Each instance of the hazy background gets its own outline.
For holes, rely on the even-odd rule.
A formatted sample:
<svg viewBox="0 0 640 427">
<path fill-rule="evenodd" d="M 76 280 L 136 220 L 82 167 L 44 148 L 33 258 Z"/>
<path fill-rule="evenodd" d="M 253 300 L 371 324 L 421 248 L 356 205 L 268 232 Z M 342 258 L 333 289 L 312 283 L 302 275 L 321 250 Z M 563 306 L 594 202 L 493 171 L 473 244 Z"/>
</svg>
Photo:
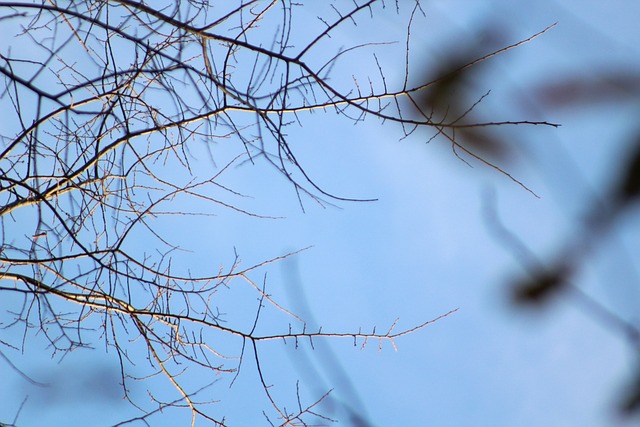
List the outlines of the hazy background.
<svg viewBox="0 0 640 427">
<path fill-rule="evenodd" d="M 322 188 L 338 196 L 379 199 L 371 203 L 341 202 L 325 209 L 305 199 L 303 213 L 291 186 L 264 165 L 245 165 L 226 173 L 222 183 L 253 197 L 245 202 L 262 214 L 287 218 L 270 220 L 243 217 L 221 210 L 215 218 L 191 218 L 172 238 L 194 252 L 187 257 L 194 271 L 231 262 L 235 248 L 247 265 L 312 245 L 311 249 L 268 268 L 267 290 L 288 308 L 324 331 L 387 330 L 398 317 L 397 329 L 408 328 L 457 308 L 456 313 L 397 341 L 397 353 L 389 343 L 371 342 L 362 350 L 349 339 L 315 342 L 316 352 L 303 342 L 298 350 L 276 341 L 262 347 L 265 372 L 278 395 L 294 397 L 298 378 L 309 401 L 331 388 L 336 388 L 324 411 L 350 425 L 341 401 L 374 426 L 632 426 L 638 421 L 619 419 L 615 410 L 637 367 L 636 350 L 614 329 L 568 296 L 554 299 L 539 309 L 511 304 L 510 284 L 525 273 L 522 265 L 496 233 L 490 219 L 495 216 L 543 261 L 551 260 L 582 227 L 582 216 L 616 178 L 620 164 L 638 132 L 638 84 L 602 86 L 602 74 L 640 76 L 639 5 L 629 2 L 483 1 L 424 1 L 425 18 L 420 18 L 412 28 L 410 80 L 419 85 L 444 67 L 451 57 L 480 53 L 522 40 L 557 22 L 555 27 L 530 43 L 485 62 L 470 77 L 465 95 L 472 103 L 491 89 L 491 94 L 472 112 L 482 120 L 538 120 L 560 123 L 562 127 L 520 126 L 497 129 L 498 164 L 540 197 L 536 197 L 502 174 L 473 160 L 468 165 L 456 158 L 447 142 L 420 131 L 403 140 L 401 128 L 370 117 L 356 125 L 331 111 L 301 117 L 303 125 L 286 128 L 290 142 L 302 165 Z M 31 385 L 0 359 L 2 379 L 0 416 L 9 421 L 26 394 L 30 395 L 17 425 L 110 425 L 135 412 L 123 404 L 117 385 L 119 372 L 113 352 L 105 356 L 102 347 L 70 354 L 59 364 L 35 344 L 24 358 L 12 361 L 49 388 Z M 640 227 L 637 208 L 622 219 L 613 234 L 604 236 L 576 274 L 574 283 L 621 317 L 637 323 L 639 303 L 638 266 Z M 396 44 L 359 50 L 332 70 L 332 79 L 349 85 L 355 77 L 369 76 L 380 85 L 372 54 L 376 51 L 389 87 L 400 87 L 404 74 L 404 17 L 389 15 L 388 21 L 363 19 L 335 34 L 330 48 L 351 46 L 366 41 L 400 41 Z M 249 362 L 231 389 L 226 381 L 211 389 L 211 399 L 224 398 L 229 426 L 266 423 L 256 406 L 264 397 Z M 245 291 L 231 289 L 225 306 L 230 324 L 242 325 L 255 310 L 255 304 L 238 306 L 233 296 Z M 316 26 L 317 4 L 309 4 L 294 11 Z M 286 325 L 273 313 L 274 324 L 262 323 L 261 329 L 286 332 Z M 235 152 L 221 144 L 214 149 L 220 165 Z M 188 419 L 169 416 L 152 425 L 181 425 Z M 203 148 L 193 147 L 194 156 L 203 153 L 201 167 L 210 167 Z M 132 393 L 146 393 L 142 384 Z M 327 57 L 336 52 L 317 52 Z"/>
</svg>

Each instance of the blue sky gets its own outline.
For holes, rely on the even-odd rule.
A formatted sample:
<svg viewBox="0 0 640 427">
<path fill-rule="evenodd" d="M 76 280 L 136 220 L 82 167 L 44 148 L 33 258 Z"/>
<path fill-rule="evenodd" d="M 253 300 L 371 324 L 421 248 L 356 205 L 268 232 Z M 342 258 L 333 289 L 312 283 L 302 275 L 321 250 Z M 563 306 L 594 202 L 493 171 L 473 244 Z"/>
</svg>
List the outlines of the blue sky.
<svg viewBox="0 0 640 427">
<path fill-rule="evenodd" d="M 416 68 L 436 63 L 452 48 L 474 40 L 474 31 L 487 22 L 507 44 L 521 40 L 558 21 L 558 26 L 536 40 L 491 61 L 475 83 L 479 97 L 491 88 L 492 93 L 479 108 L 485 118 L 546 120 L 563 124 L 559 129 L 517 126 L 505 130 L 504 137 L 524 148 L 505 168 L 539 195 L 538 199 L 504 176 L 475 162 L 472 169 L 454 157 L 445 142 L 437 139 L 426 145 L 427 132 L 403 139 L 399 128 L 370 118 L 356 126 L 333 112 L 309 114 L 287 130 L 297 157 L 322 188 L 343 197 L 378 198 L 377 203 L 337 202 L 337 207 L 321 207 L 306 199 L 303 213 L 289 184 L 261 163 L 231 169 L 222 182 L 253 198 L 238 201 L 262 214 L 286 218 L 263 220 L 215 210 L 216 216 L 190 218 L 172 238 L 194 253 L 176 256 L 196 271 L 231 261 L 234 246 L 247 265 L 310 246 L 304 253 L 268 267 L 268 289 L 281 303 L 326 331 L 385 330 L 399 317 L 398 329 L 408 328 L 457 308 L 456 313 L 396 342 L 397 352 L 386 342 L 380 351 L 373 341 L 361 351 L 348 340 L 317 343 L 316 351 L 273 343 L 264 345 L 264 365 L 277 393 L 293 398 L 297 377 L 309 387 L 309 400 L 326 387 L 336 387 L 334 394 L 365 413 L 374 426 L 452 426 L 602 426 L 635 424 L 612 418 L 617 397 L 636 364 L 632 350 L 620 336 L 569 300 L 561 298 L 538 310 L 515 308 L 508 300 L 508 282 L 524 271 L 490 230 L 483 212 L 493 193 L 499 218 L 542 259 L 548 259 L 580 225 L 579 217 L 594 192 L 602 191 L 636 126 L 637 107 L 630 103 L 595 103 L 570 109 L 536 105 L 537 88 L 573 75 L 623 67 L 638 72 L 640 34 L 637 29 L 640 6 L 625 2 L 581 2 L 580 8 L 553 1 L 527 2 L 499 1 L 473 2 L 460 0 L 425 2 L 426 14 L 412 31 L 412 61 Z M 626 318 L 637 319 L 638 297 L 633 261 L 621 262 L 623 255 L 639 253 L 639 222 L 631 215 L 617 231 L 618 238 L 606 240 L 580 272 L 576 282 Z M 346 28 L 333 38 L 331 48 L 356 44 L 363 40 L 401 40 L 401 44 L 380 47 L 380 60 L 390 85 L 402 78 L 403 37 L 401 19 L 390 13 L 388 17 Z M 99 411 L 115 418 L 124 410 L 115 397 L 78 406 L 77 394 L 42 413 L 33 413 L 39 394 L 34 392 L 19 420 L 25 425 L 83 425 Z M 261 398 L 253 370 L 247 366 L 231 390 L 226 379 L 211 393 L 225 397 L 230 425 L 253 425 L 263 419 L 259 410 L 246 410 L 247 394 L 258 403 Z M 354 60 L 338 64 L 331 75 L 335 80 L 374 73 L 370 52 L 378 48 L 355 52 Z M 253 307 L 232 299 L 247 292 L 243 287 L 227 295 L 229 321 L 245 322 Z M 22 367 L 31 365 L 45 378 L 63 368 L 31 353 Z M 23 396 L 2 387 L 2 418 Z M 268 312 L 263 330 L 283 331 L 288 321 Z M 69 355 L 79 367 L 103 357 L 96 351 Z M 108 371 L 115 361 L 105 358 L 105 371 L 80 368 L 89 382 Z M 7 365 L 0 366 L 19 391 L 28 389 Z M 236 153 L 218 143 L 220 165 Z M 313 19 L 314 13 L 304 7 L 300 18 Z M 194 145 L 196 156 L 206 160 L 202 148 Z M 78 420 L 66 419 L 72 404 Z M 608 289 L 603 284 L 622 284 L 619 291 Z M 205 160 L 197 168 L 211 167 Z M 363 65 L 354 69 L 356 57 Z"/>
</svg>

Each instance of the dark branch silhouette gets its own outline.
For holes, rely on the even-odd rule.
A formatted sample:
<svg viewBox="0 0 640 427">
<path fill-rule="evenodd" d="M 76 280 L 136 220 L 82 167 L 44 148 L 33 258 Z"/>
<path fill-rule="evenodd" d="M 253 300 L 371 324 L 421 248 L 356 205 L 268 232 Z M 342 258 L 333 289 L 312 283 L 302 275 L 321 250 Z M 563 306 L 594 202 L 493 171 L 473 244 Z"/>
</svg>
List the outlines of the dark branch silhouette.
<svg viewBox="0 0 640 427">
<path fill-rule="evenodd" d="M 334 65 L 358 49 L 376 50 L 376 43 L 327 52 L 326 44 L 338 28 L 408 7 L 397 2 L 395 10 L 383 1 L 358 1 L 334 7 L 333 13 L 320 18 L 325 27 L 305 41 L 293 40 L 292 32 L 300 29 L 294 10 L 301 6 L 288 0 L 227 2 L 169 1 L 162 7 L 130 0 L 64 2 L 0 2 L 0 22 L 11 25 L 16 37 L 3 42 L 0 54 L 0 103 L 8 124 L 0 136 L 0 292 L 20 297 L 20 305 L 10 308 L 11 328 L 21 330 L 26 340 L 33 332 L 45 335 L 54 354 L 103 343 L 115 351 L 120 362 L 123 393 L 143 414 L 118 425 L 159 417 L 165 408 L 181 408 L 188 412 L 193 426 L 198 418 L 223 426 L 226 420 L 213 416 L 200 396 L 214 381 L 196 384 L 182 378 L 185 369 L 232 377 L 252 357 L 271 408 L 264 408 L 268 423 L 286 425 L 306 425 L 329 420 L 316 409 L 323 396 L 305 403 L 297 392 L 298 409 L 287 410 L 273 393 L 262 369 L 261 344 L 266 341 L 294 342 L 346 337 L 364 346 L 368 341 L 389 342 L 429 325 L 434 319 L 402 331 L 391 326 L 386 332 L 308 331 L 304 322 L 255 283 L 266 266 L 291 254 L 246 267 L 236 253 L 232 264 L 199 277 L 171 261 L 179 250 L 153 223 L 160 218 L 174 225 L 193 215 L 214 215 L 222 209 L 262 219 L 273 216 L 242 207 L 243 194 L 222 184 L 225 172 L 243 163 L 265 162 L 289 181 L 302 207 L 308 200 L 322 204 L 361 199 L 328 191 L 306 171 L 285 131 L 292 122 L 301 123 L 307 112 L 333 110 L 346 120 L 361 121 L 368 118 L 400 124 L 406 135 L 424 128 L 444 137 L 454 150 L 509 175 L 456 136 L 475 129 L 507 125 L 556 125 L 533 121 L 469 122 L 470 104 L 455 116 L 434 110 L 423 95 L 439 85 L 444 77 L 413 87 L 409 85 L 410 32 L 421 11 L 420 1 L 412 2 L 406 29 L 407 62 L 404 83 L 396 90 L 378 63 L 381 85 L 370 84 L 368 91 L 356 80 L 346 92 L 328 78 Z M 252 329 L 227 324 L 214 299 L 231 285 L 246 286 L 259 297 Z M 164 400 L 149 387 L 150 402 L 140 402 L 127 392 L 131 381 L 138 380 L 130 371 L 132 354 L 144 347 L 151 376 L 163 376 L 176 392 L 174 400 Z M 202 147 L 214 154 L 221 143 L 240 148 L 232 159 L 203 173 L 194 153 Z M 283 315 L 282 328 L 265 335 L 256 333 L 262 310 L 267 304 Z M 533 39 L 528 39 L 468 60 L 456 73 Z M 236 350 L 230 354 L 216 347 L 219 337 L 234 341 Z M 236 302 L 249 307 L 256 299 Z"/>
</svg>

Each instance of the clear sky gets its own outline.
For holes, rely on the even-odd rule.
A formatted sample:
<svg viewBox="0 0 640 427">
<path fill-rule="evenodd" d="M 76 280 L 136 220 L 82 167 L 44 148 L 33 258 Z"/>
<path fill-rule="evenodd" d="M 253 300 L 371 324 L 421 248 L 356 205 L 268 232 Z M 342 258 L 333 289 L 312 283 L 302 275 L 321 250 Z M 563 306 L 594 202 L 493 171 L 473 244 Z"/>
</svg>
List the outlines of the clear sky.
<svg viewBox="0 0 640 427">
<path fill-rule="evenodd" d="M 339 202 L 324 209 L 307 199 L 302 213 L 294 191 L 274 171 L 258 163 L 229 170 L 222 183 L 254 198 L 244 203 L 259 213 L 286 218 L 264 220 L 216 211 L 217 217 L 192 218 L 172 237 L 194 252 L 183 258 L 196 271 L 231 261 L 234 246 L 246 265 L 310 246 L 305 252 L 268 267 L 268 291 L 291 310 L 326 331 L 385 330 L 398 318 L 397 329 L 405 329 L 458 308 L 458 312 L 396 342 L 397 351 L 388 343 L 370 342 L 362 351 L 348 339 L 317 343 L 315 351 L 274 342 L 264 345 L 266 373 L 278 394 L 295 396 L 295 379 L 306 385 L 309 400 L 328 388 L 374 426 L 631 426 L 638 422 L 615 419 L 613 408 L 637 362 L 630 346 L 619 334 L 568 298 L 561 298 L 538 310 L 512 306 L 509 300 L 509 282 L 523 273 L 523 268 L 493 232 L 485 212 L 491 211 L 542 260 L 550 259 L 581 226 L 580 215 L 615 176 L 613 170 L 637 127 L 638 104 L 622 97 L 609 102 L 552 105 L 541 101 L 545 86 L 613 71 L 640 72 L 640 5 L 621 1 L 571 3 L 547 0 L 537 2 L 445 0 L 424 2 L 425 18 L 421 17 L 412 28 L 412 78 L 416 81 L 433 70 L 451 50 L 477 45 L 480 29 L 495 34 L 499 44 L 515 43 L 557 22 L 555 28 L 527 44 L 490 61 L 474 79 L 472 91 L 478 98 L 491 89 L 491 94 L 474 112 L 486 120 L 542 120 L 563 124 L 558 128 L 517 126 L 504 129 L 500 136 L 517 147 L 504 168 L 538 195 L 539 199 L 500 173 L 471 160 L 471 167 L 456 158 L 445 142 L 420 132 L 402 140 L 401 128 L 369 118 L 357 125 L 331 112 L 300 116 L 303 126 L 286 129 L 293 148 L 306 170 L 324 190 L 343 197 L 377 198 L 376 203 Z M 579 272 L 575 283 L 626 319 L 639 320 L 637 255 L 640 251 L 640 223 L 630 214 L 614 238 L 605 239 Z M 7 419 L 24 395 L 13 390 L 32 391 L 19 425 L 93 425 L 98 411 L 108 424 L 126 410 L 108 388 L 94 403 L 72 392 L 52 403 L 53 393 L 34 391 L 0 360 L 0 368 L 16 387 L 0 387 L 0 414 Z M 403 77 L 403 20 L 387 10 L 389 18 L 367 19 L 334 35 L 333 49 L 363 42 L 397 40 L 400 44 L 379 47 L 379 59 L 389 86 L 400 85 Z M 254 425 L 264 419 L 253 403 L 260 400 L 254 369 L 249 364 L 230 390 L 226 378 L 211 394 L 224 398 L 230 426 Z M 64 375 L 68 367 L 51 365 L 46 354 L 32 359 L 36 378 L 66 378 L 62 388 L 70 390 L 107 381 L 116 361 L 105 358 L 103 370 L 86 367 L 102 357 L 98 349 L 68 356 L 85 374 Z M 370 74 L 379 85 L 370 48 L 355 52 L 352 61 L 340 62 L 332 72 L 335 80 Z M 240 306 L 229 296 L 228 319 L 242 323 L 255 307 Z M 263 331 L 286 332 L 287 322 L 269 312 Z M 300 19 L 314 20 L 313 6 L 298 8 Z M 350 425 L 344 413 L 327 406 L 324 411 Z M 220 145 L 220 161 L 234 154 Z M 35 408 L 46 401 L 46 411 L 35 413 Z M 179 425 L 167 420 L 153 425 Z M 210 166 L 203 154 L 201 168 Z"/>
</svg>

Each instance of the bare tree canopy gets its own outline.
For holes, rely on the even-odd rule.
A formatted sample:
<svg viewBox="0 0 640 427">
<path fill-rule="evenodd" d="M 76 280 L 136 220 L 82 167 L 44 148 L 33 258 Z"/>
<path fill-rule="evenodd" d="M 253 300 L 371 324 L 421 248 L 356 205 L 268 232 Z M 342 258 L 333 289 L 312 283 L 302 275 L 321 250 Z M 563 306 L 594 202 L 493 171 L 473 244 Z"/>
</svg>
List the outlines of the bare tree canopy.
<svg viewBox="0 0 640 427">
<path fill-rule="evenodd" d="M 118 423 L 153 425 L 167 411 L 182 411 L 189 422 L 226 426 L 225 392 L 241 375 L 253 375 L 264 401 L 246 404 L 264 415 L 265 425 L 315 425 L 333 421 L 319 408 L 330 389 L 311 397 L 299 391 L 278 389 L 277 379 L 265 376 L 262 351 L 265 341 L 296 346 L 324 339 L 342 340 L 361 347 L 371 342 L 395 348 L 395 341 L 455 312 L 455 308 L 403 329 L 393 324 L 361 330 L 324 330 L 285 306 L 269 291 L 268 266 L 298 253 L 299 249 L 251 264 L 241 263 L 241 250 L 205 266 L 196 266 L 183 244 L 172 239 L 175 232 L 198 240 L 197 231 L 185 225 L 193 219 L 230 214 L 270 220 L 277 216 L 272 206 L 255 208 L 243 190 L 226 184 L 225 175 L 236 169 L 262 167 L 282 179 L 301 208 L 374 200 L 325 188 L 296 155 L 302 142 L 289 136 L 314 114 L 332 114 L 355 124 L 367 119 L 396 126 L 399 139 L 424 132 L 426 142 L 436 138 L 449 146 L 454 157 L 492 169 L 535 196 L 535 192 L 501 166 L 500 158 L 509 148 L 490 131 L 496 127 L 518 125 L 556 127 L 555 123 L 515 118 L 499 121 L 477 119 L 476 108 L 485 97 L 465 98 L 457 93 L 471 70 L 490 58 L 527 43 L 554 26 L 503 44 L 481 43 L 441 66 L 433 77 L 414 70 L 412 33 L 427 21 L 420 1 L 293 2 L 288 0 L 248 0 L 220 2 L 171 0 L 152 2 L 125 0 L 50 2 L 0 2 L 0 112 L 0 285 L 3 331 L 19 337 L 18 341 L 0 336 L 0 357 L 27 378 L 13 362 L 16 353 L 29 352 L 28 343 L 34 336 L 45 337 L 52 355 L 61 357 L 79 348 L 104 348 L 119 360 L 121 393 L 139 413 Z M 377 35 L 364 32 L 350 45 L 340 38 L 341 31 L 374 24 L 400 23 L 396 40 L 377 40 Z M 390 73 L 379 56 L 390 43 L 404 60 Z M 626 199 L 638 196 L 637 164 L 619 191 Z M 143 383 L 148 391 L 143 398 L 130 392 L 133 383 Z M 228 311 L 243 312 L 244 322 L 228 322 Z M 562 269 L 543 285 L 566 279 Z M 540 283 L 525 283 L 524 295 Z"/>
</svg>

